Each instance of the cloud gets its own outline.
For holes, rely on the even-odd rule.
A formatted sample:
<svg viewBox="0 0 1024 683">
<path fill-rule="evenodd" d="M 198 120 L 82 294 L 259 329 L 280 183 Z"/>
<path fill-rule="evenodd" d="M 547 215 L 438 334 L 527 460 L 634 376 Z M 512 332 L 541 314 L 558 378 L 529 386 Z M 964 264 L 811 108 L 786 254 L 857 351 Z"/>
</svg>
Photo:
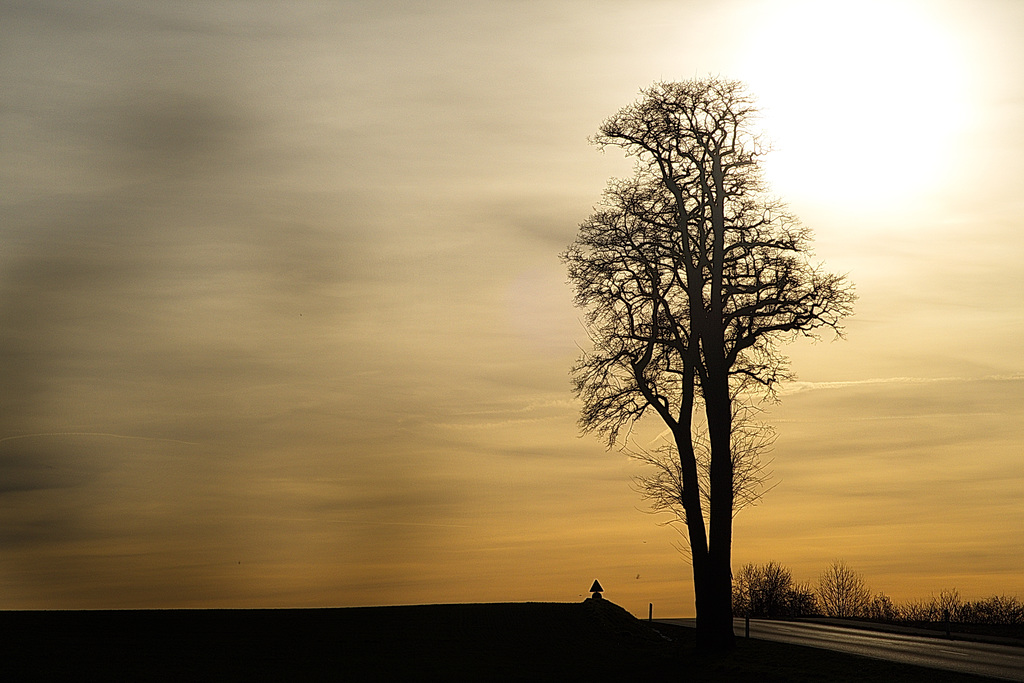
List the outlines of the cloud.
<svg viewBox="0 0 1024 683">
<path fill-rule="evenodd" d="M 485 4 L 361 3 L 207 3 L 187 8 L 162 2 L 40 2 L 5 2 L 0 23 L 2 237 L 0 290 L 0 533 L 4 538 L 3 604 L 26 607 L 351 604 L 446 599 L 507 599 L 507 575 L 521 575 L 524 599 L 576 597 L 600 566 L 635 583 L 634 540 L 654 528 L 628 486 L 634 463 L 589 438 L 579 440 L 567 374 L 582 337 L 557 258 L 610 176 L 628 174 L 629 161 L 596 153 L 585 140 L 602 120 L 652 80 L 727 71 L 752 30 L 738 5 L 705 11 L 695 5 L 543 3 L 501 10 Z M 808 562 L 839 532 L 868 545 L 890 536 L 864 519 L 889 495 L 939 517 L 950 505 L 916 485 L 949 486 L 929 462 L 996 491 L 973 518 L 958 504 L 963 524 L 1016 515 L 999 482 L 1018 437 L 1019 376 L 979 379 L 1015 372 L 1014 224 L 1002 202 L 999 227 L 982 232 L 980 208 L 960 206 L 956 224 L 879 215 L 870 230 L 839 208 L 806 203 L 825 246 L 822 257 L 844 259 L 863 295 L 846 343 L 794 350 L 794 368 L 815 381 L 793 384 L 771 415 L 780 425 L 775 466 L 781 482 L 751 517 L 770 529 L 758 539 L 803 549 Z M 677 557 L 667 542 L 656 565 L 662 600 L 690 610 Z M 728 41 L 699 38 L 727 19 L 737 29 Z M 652 42 L 641 29 L 655 17 L 671 40 Z M 940 543 L 934 534 L 917 547 L 919 568 Z M 912 541 L 917 512 L 896 534 Z M 645 609 L 650 596 L 638 587 L 629 597 Z"/>
<path fill-rule="evenodd" d="M 819 381 L 815 382 L 799 381 L 787 382 L 782 388 L 780 392 L 782 396 L 816 390 L 829 390 L 870 386 L 893 385 L 917 385 L 924 384 L 947 383 L 996 382 L 1013 382 L 1024 380 L 1024 374 L 1018 373 L 1005 374 L 976 377 L 916 377 L 908 376 L 882 377 L 859 380 L 837 381 Z"/>
</svg>

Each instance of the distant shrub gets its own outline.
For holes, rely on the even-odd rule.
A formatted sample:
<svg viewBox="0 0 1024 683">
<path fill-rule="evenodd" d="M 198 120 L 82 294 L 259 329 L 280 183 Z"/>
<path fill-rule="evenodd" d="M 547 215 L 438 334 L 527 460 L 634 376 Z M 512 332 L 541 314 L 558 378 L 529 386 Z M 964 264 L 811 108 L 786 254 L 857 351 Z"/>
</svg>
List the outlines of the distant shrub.
<svg viewBox="0 0 1024 683">
<path fill-rule="evenodd" d="M 872 599 L 868 612 L 869 618 L 880 621 L 895 622 L 942 622 L 948 619 L 952 623 L 1017 626 L 1024 625 L 1024 604 L 1016 596 L 995 596 L 975 601 L 963 601 L 957 589 L 942 590 L 938 596 L 931 595 L 930 599 L 910 601 L 895 605 L 888 597 L 881 594 Z"/>
<path fill-rule="evenodd" d="M 788 611 L 788 616 L 793 617 L 803 617 L 817 615 L 820 611 L 815 593 L 808 583 L 794 584 L 789 594 Z"/>
<path fill-rule="evenodd" d="M 891 598 L 883 593 L 879 593 L 872 597 L 867 607 L 867 616 L 870 620 L 885 622 L 892 622 L 898 620 L 900 616 L 899 608 L 891 599 Z"/>
<path fill-rule="evenodd" d="M 762 566 L 751 563 L 743 565 L 734 577 L 733 592 L 733 611 L 735 615 L 772 618 L 781 616 L 792 584 L 791 572 L 776 561 L 770 561 Z"/>
<path fill-rule="evenodd" d="M 1024 625 L 1024 603 L 1014 596 L 995 596 L 981 600 L 964 603 L 960 608 L 957 621 L 964 623 L 991 624 L 996 625 Z"/>
<path fill-rule="evenodd" d="M 899 606 L 897 620 L 901 621 L 924 622 L 936 621 L 940 620 L 935 600 L 933 599 L 926 601 L 921 600 L 905 602 Z"/>
<path fill-rule="evenodd" d="M 735 574 L 733 584 L 733 615 L 738 616 L 748 616 L 762 618 L 787 618 L 807 616 L 817 613 L 816 603 L 814 594 L 806 584 L 795 584 L 789 569 L 774 561 L 761 565 L 749 563 L 740 568 Z"/>
<path fill-rule="evenodd" d="M 960 621 L 960 612 L 963 606 L 958 590 L 954 589 L 944 590 L 938 595 L 937 605 L 939 617 L 943 620 Z"/>
<path fill-rule="evenodd" d="M 740 617 L 745 616 L 764 618 L 793 618 L 822 615 L 834 617 L 859 617 L 885 623 L 939 623 L 944 622 L 998 626 L 1024 626 L 1024 601 L 1014 596 L 999 595 L 973 601 L 963 600 L 957 588 L 946 589 L 928 598 L 897 603 L 883 592 L 871 595 L 862 576 L 840 561 L 833 562 L 820 577 L 815 589 L 806 583 L 795 583 L 789 570 L 777 562 L 771 561 L 762 565 L 747 563 L 736 572 L 733 583 L 733 614 Z"/>
</svg>

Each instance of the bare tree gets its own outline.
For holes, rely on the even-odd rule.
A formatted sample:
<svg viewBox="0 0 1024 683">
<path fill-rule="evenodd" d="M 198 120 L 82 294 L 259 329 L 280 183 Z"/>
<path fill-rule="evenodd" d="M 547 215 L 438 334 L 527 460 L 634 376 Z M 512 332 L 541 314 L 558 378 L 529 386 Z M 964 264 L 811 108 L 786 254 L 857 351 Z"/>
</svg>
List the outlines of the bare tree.
<svg viewBox="0 0 1024 683">
<path fill-rule="evenodd" d="M 867 617 L 873 621 L 888 622 L 893 622 L 897 620 L 899 616 L 899 610 L 890 597 L 882 592 L 880 592 L 871 598 L 867 608 Z"/>
<path fill-rule="evenodd" d="M 866 616 L 871 603 L 871 594 L 861 575 L 852 569 L 843 560 L 836 560 L 819 576 L 817 592 L 819 601 L 825 616 L 843 618 Z"/>
<path fill-rule="evenodd" d="M 732 441 L 733 479 L 733 497 L 734 515 L 747 506 L 756 504 L 770 488 L 767 483 L 771 477 L 765 456 L 772 448 L 777 434 L 773 427 L 757 420 L 754 407 L 744 405 L 733 413 Z M 651 467 L 651 472 L 634 477 L 635 488 L 645 500 L 649 501 L 652 512 L 668 512 L 672 517 L 666 522 L 681 530 L 685 536 L 685 511 L 681 504 L 684 488 L 684 477 L 677 451 L 672 441 L 666 441 L 653 450 L 626 446 L 622 449 L 631 457 Z M 702 504 L 706 510 L 709 503 L 708 483 L 710 476 L 711 450 L 705 426 L 697 415 L 693 429 L 692 441 L 698 470 L 698 482 Z M 681 548 L 689 558 L 689 548 Z"/>
<path fill-rule="evenodd" d="M 794 617 L 807 616 L 815 612 L 816 604 L 813 593 L 806 584 L 795 583 L 789 569 L 774 560 L 762 565 L 750 563 L 744 565 L 735 573 L 733 583 L 733 615 L 766 618 Z"/>
<path fill-rule="evenodd" d="M 820 614 L 818 603 L 815 593 L 808 582 L 803 582 L 793 585 L 790 591 L 788 606 L 788 616 L 793 617 L 805 617 Z"/>
<path fill-rule="evenodd" d="M 754 613 L 756 601 L 754 597 L 758 589 L 759 575 L 758 567 L 752 563 L 747 563 L 734 573 L 733 582 L 733 616 L 756 616 Z"/>
<path fill-rule="evenodd" d="M 746 564 L 734 576 L 734 614 L 758 617 L 775 618 L 786 615 L 793 584 L 791 572 L 776 561 L 770 561 L 764 565 Z"/>
<path fill-rule="evenodd" d="M 649 410 L 667 425 L 678 462 L 678 501 L 689 545 L 695 588 L 698 636 L 705 647 L 728 649 L 733 646 L 731 564 L 732 520 L 743 485 L 736 414 L 757 390 L 772 396 L 778 382 L 788 377 L 786 360 L 777 350 L 779 343 L 826 327 L 839 331 L 840 320 L 851 311 L 853 297 L 849 283 L 841 276 L 827 273 L 809 261 L 809 234 L 779 201 L 768 196 L 758 168 L 764 148 L 753 129 L 756 112 L 752 100 L 739 82 L 711 78 L 677 83 L 659 83 L 641 92 L 641 99 L 606 120 L 594 140 L 600 147 L 618 147 L 637 160 L 634 177 L 609 182 L 602 205 L 581 226 L 576 240 L 563 255 L 579 306 L 583 309 L 593 344 L 573 369 L 574 390 L 582 402 L 580 428 L 602 434 L 610 446 Z M 702 466 L 695 440 L 699 424 L 705 424 L 709 456 Z"/>
</svg>

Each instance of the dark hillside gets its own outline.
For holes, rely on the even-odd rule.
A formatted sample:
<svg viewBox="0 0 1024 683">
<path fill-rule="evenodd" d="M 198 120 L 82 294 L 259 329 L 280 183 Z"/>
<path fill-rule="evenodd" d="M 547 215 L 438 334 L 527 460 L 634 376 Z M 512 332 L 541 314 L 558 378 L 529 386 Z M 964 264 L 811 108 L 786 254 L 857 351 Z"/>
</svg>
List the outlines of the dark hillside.
<svg viewBox="0 0 1024 683">
<path fill-rule="evenodd" d="M 0 612 L 0 659 L 4 680 L 145 681 L 558 681 L 653 680 L 698 681 L 924 681 L 933 683 L 977 680 L 969 677 L 775 643 L 740 640 L 734 656 L 713 659 L 695 649 L 693 629 L 641 621 L 607 600 L 588 599 L 580 603 L 524 603 L 433 605 L 301 610 L 185 610 Z"/>
<path fill-rule="evenodd" d="M 552 603 L 469 604 L 298 610 L 172 610 L 0 612 L 4 669 L 30 678 L 68 680 L 355 680 L 421 680 L 432 678 L 507 680 L 574 680 L 578 675 L 644 672 L 667 663 L 674 648 L 666 648 L 669 642 L 621 608 L 605 600 L 572 604 Z"/>
</svg>

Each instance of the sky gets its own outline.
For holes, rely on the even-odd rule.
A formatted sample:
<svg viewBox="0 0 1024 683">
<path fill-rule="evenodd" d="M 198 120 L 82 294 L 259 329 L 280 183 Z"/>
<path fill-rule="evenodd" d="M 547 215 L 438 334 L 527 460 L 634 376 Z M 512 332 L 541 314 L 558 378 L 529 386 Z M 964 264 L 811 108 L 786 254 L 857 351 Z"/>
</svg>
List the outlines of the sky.
<svg viewBox="0 0 1024 683">
<path fill-rule="evenodd" d="M 873 591 L 910 601 L 956 587 L 964 598 L 1024 594 L 1024 353 L 1024 198 L 1024 3 L 1009 0 L 852 2 L 599 0 L 382 2 L 314 1 L 0 0 L 0 609 L 191 607 L 298 607 L 582 599 L 596 577 L 610 599 L 637 615 L 692 616 L 694 591 L 679 534 L 648 510 L 630 483 L 642 466 L 578 430 L 568 371 L 588 340 L 558 256 L 598 201 L 607 179 L 630 173 L 629 161 L 587 143 L 600 124 L 654 82 L 716 75 L 745 81 L 758 99 L 773 151 L 764 164 L 772 189 L 815 234 L 815 258 L 854 281 L 859 299 L 842 340 L 797 341 L 786 348 L 797 378 L 764 413 L 779 434 L 771 457 L 774 489 L 735 518 L 734 565 L 775 560 L 809 583 L 835 558 L 860 571 Z M 637 429 L 638 446 L 658 437 L 652 422 Z"/>
</svg>

